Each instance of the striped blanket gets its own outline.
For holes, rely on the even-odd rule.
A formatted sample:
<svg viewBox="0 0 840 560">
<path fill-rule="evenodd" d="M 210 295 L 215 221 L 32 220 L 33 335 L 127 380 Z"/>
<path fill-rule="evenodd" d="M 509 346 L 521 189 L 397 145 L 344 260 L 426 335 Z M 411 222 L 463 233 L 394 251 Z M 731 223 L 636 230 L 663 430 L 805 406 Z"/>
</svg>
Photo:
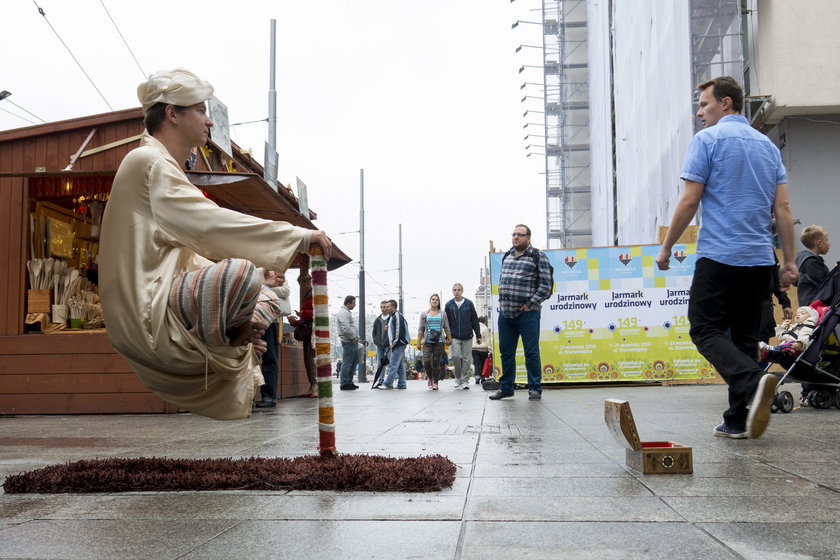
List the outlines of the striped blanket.
<svg viewBox="0 0 840 560">
<path fill-rule="evenodd" d="M 268 326 L 281 314 L 278 297 L 272 290 L 260 284 L 256 266 L 249 261 L 241 259 L 226 259 L 208 267 L 185 273 L 176 278 L 170 290 L 168 305 L 175 315 L 193 335 L 210 345 L 225 345 L 230 343 L 229 333 L 249 321 Z"/>
</svg>

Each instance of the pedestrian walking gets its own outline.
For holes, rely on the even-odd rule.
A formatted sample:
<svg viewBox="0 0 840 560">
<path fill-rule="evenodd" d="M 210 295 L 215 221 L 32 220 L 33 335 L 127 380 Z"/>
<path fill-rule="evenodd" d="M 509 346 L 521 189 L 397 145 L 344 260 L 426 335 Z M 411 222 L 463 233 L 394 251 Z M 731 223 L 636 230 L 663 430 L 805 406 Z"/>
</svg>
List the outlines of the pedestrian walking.
<svg viewBox="0 0 840 560">
<path fill-rule="evenodd" d="M 422 351 L 423 364 L 428 380 L 428 388 L 432 390 L 438 390 L 441 376 L 441 355 L 444 351 L 444 342 L 448 343 L 452 339 L 447 315 L 441 310 L 439 294 L 433 294 L 429 300 L 429 309 L 421 313 L 417 336 L 417 349 Z"/>
<path fill-rule="evenodd" d="M 797 277 L 793 248 L 793 225 L 789 202 L 786 172 L 778 149 L 769 138 L 752 127 L 742 114 L 743 90 L 732 77 L 719 77 L 698 85 L 700 91 L 698 116 L 706 127 L 691 140 L 681 176 L 685 184 L 656 262 L 660 270 L 668 270 L 673 247 L 700 207 L 702 225 L 696 244 L 696 261 L 688 305 L 689 333 L 699 352 L 712 364 L 728 385 L 729 407 L 723 414 L 723 422 L 712 429 L 715 436 L 738 439 L 759 437 L 768 425 L 777 378 L 760 370 L 756 361 L 761 323 L 762 305 L 772 279 L 772 270 L 776 263 L 772 230 L 773 214 L 783 253 L 779 288 L 784 291 Z"/>
<path fill-rule="evenodd" d="M 452 288 L 453 298 L 446 303 L 445 310 L 452 333 L 450 349 L 455 381 L 455 389 L 470 389 L 470 369 L 472 358 L 472 350 L 473 336 L 480 341 L 481 336 L 478 318 L 475 307 L 472 301 L 463 297 L 463 286 L 459 283 L 455 283 Z"/>
</svg>

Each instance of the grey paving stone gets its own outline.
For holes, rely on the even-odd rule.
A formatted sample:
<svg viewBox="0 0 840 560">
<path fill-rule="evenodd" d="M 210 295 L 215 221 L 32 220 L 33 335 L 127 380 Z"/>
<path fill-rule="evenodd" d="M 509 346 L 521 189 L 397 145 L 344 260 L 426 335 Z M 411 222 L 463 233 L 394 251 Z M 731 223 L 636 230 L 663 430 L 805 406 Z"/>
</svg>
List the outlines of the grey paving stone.
<svg viewBox="0 0 840 560">
<path fill-rule="evenodd" d="M 495 496 L 491 497 L 470 497 L 466 515 L 467 520 L 530 521 L 612 521 L 617 522 L 640 521 L 654 522 L 671 521 L 683 521 L 681 517 L 656 497 L 582 497 Z"/>
<path fill-rule="evenodd" d="M 318 495 L 288 495 L 280 498 L 254 514 L 253 519 L 296 520 L 409 520 L 460 520 L 463 514 L 466 497 L 455 495 L 440 495 L 436 493 L 413 494 L 393 493 L 376 493 L 358 492 L 337 494 L 333 493 L 325 493 Z"/>
<path fill-rule="evenodd" d="M 469 522 L 466 527 L 461 560 L 481 560 L 499 558 L 523 558 L 539 560 L 669 560 L 681 558 L 711 560 L 735 559 L 739 557 L 690 524 L 666 522 L 651 523 L 530 522 L 526 523 L 496 522 Z"/>
<path fill-rule="evenodd" d="M 258 515 L 264 509 L 278 500 L 283 493 L 272 495 L 268 493 L 235 494 L 231 492 L 224 493 L 214 492 L 166 492 L 164 493 L 122 493 L 103 495 L 84 495 L 69 499 L 64 495 L 65 506 L 41 517 L 43 519 L 108 519 L 159 520 L 163 519 L 182 520 L 201 520 L 222 519 L 233 520 L 248 519 Z"/>
<path fill-rule="evenodd" d="M 616 477 L 631 476 L 623 465 L 605 459 L 600 462 L 586 463 L 582 462 L 547 465 L 533 465 L 512 463 L 508 464 L 477 464 L 475 469 L 474 476 L 481 477 L 503 478 L 507 477 L 520 478 L 540 478 L 548 476 L 561 477 Z"/>
<path fill-rule="evenodd" d="M 795 523 L 832 522 L 840 519 L 840 493 L 825 489 L 821 494 L 809 494 L 806 499 L 800 499 L 790 496 L 750 496 L 728 497 L 663 497 L 662 499 L 687 520 L 694 523 L 712 522 Z"/>
<path fill-rule="evenodd" d="M 475 478 L 470 489 L 470 496 L 475 497 L 539 496 L 546 497 L 612 497 L 653 496 L 652 492 L 637 480 L 629 477 L 575 478 Z"/>
<path fill-rule="evenodd" d="M 840 534 L 840 523 L 703 523 L 698 526 L 714 536 L 747 560 L 788 559 L 803 559 L 826 560 L 840 558 L 838 547 L 838 534 Z"/>
<path fill-rule="evenodd" d="M 293 557 L 304 558 L 308 560 L 409 559 L 455 558 L 461 523 L 453 521 L 246 521 L 184 555 L 182 560 L 228 560 L 232 558 L 252 559 L 267 559 Z"/>
<path fill-rule="evenodd" d="M 767 477 L 747 478 L 743 477 L 735 478 L 678 476 L 646 476 L 641 480 L 651 491 L 660 496 L 694 496 L 719 497 L 742 496 L 778 496 L 801 497 L 805 499 L 812 496 L 819 497 L 825 495 L 825 490 L 807 479 L 796 477 L 789 477 L 779 478 Z"/>
<path fill-rule="evenodd" d="M 0 533 L 0 540 L 3 544 L 0 557 L 7 559 L 113 560 L 117 559 L 126 560 L 174 560 L 225 531 L 238 522 L 206 520 L 187 521 L 169 520 L 38 520 L 4 528 Z"/>
</svg>

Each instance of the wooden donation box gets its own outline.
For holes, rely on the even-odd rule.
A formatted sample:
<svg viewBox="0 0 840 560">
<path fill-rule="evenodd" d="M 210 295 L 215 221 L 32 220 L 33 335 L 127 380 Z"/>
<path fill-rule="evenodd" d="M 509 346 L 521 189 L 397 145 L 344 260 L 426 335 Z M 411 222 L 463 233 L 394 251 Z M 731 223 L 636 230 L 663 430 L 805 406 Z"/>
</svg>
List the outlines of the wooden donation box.
<svg viewBox="0 0 840 560">
<path fill-rule="evenodd" d="M 692 451 L 691 447 L 668 441 L 661 441 L 641 442 L 628 401 L 608 398 L 605 402 L 605 422 L 619 444 L 626 448 L 626 466 L 646 474 L 689 474 L 693 472 Z"/>
</svg>

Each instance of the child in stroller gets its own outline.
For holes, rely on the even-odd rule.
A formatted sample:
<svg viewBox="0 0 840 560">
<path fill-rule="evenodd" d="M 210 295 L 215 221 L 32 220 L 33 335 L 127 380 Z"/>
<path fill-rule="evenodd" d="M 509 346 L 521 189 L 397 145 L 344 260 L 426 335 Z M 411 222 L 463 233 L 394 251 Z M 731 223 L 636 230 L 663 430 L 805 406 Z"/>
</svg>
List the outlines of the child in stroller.
<svg viewBox="0 0 840 560">
<path fill-rule="evenodd" d="M 789 357 L 793 358 L 804 350 L 809 344 L 811 335 L 819 318 L 818 312 L 811 307 L 804 306 L 798 308 L 794 317 L 794 322 L 786 320 L 776 327 L 776 336 L 779 341 L 779 345 L 770 345 L 764 342 L 759 342 L 759 362 L 771 361 L 775 362 L 784 361 L 784 353 L 788 353 Z"/>
<path fill-rule="evenodd" d="M 777 387 L 790 382 L 802 383 L 803 392 L 801 401 L 803 406 L 811 406 L 818 408 L 840 407 L 840 328 L 840 266 L 836 266 L 823 281 L 819 287 L 810 306 L 817 314 L 818 319 L 807 344 L 800 350 L 782 350 L 774 360 L 787 369 L 779 380 Z M 778 391 L 774 399 L 772 410 L 787 413 L 793 409 L 794 401 L 790 391 Z M 776 355 L 768 353 L 771 360 Z"/>
</svg>

